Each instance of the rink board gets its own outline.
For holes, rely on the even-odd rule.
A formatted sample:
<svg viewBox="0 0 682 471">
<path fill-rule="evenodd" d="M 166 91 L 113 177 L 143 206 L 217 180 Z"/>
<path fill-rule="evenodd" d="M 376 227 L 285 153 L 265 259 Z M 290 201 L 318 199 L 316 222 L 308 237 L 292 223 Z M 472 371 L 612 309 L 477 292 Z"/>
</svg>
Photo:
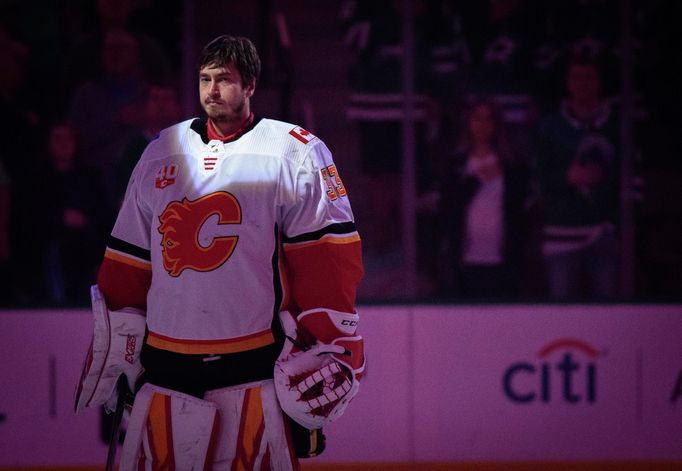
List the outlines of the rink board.
<svg viewBox="0 0 682 471">
<path fill-rule="evenodd" d="M 342 418 L 325 429 L 329 446 L 322 456 L 306 463 L 303 469 L 357 469 L 362 462 L 366 469 L 399 469 L 394 463 L 415 463 L 410 469 L 458 469 L 455 463 L 612 462 L 676 463 L 682 469 L 682 305 L 527 305 L 501 306 L 362 306 L 360 330 L 366 339 L 368 370 L 359 394 Z M 92 318 L 88 311 L 14 311 L 0 313 L 0 379 L 0 469 L 27 467 L 60 467 L 73 469 L 102 464 L 107 448 L 99 439 L 100 416 L 94 409 L 74 416 L 72 395 L 92 332 Z"/>
</svg>

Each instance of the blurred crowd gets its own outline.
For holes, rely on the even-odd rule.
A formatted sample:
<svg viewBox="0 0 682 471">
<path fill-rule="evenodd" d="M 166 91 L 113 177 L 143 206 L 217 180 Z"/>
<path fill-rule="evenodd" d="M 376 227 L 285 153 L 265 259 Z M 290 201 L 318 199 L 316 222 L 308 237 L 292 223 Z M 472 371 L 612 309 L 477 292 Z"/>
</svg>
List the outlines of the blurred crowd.
<svg viewBox="0 0 682 471">
<path fill-rule="evenodd" d="M 505 301 L 535 298 L 562 300 L 613 300 L 621 297 L 618 274 L 622 263 L 620 212 L 623 194 L 637 195 L 637 179 L 622 186 L 621 85 L 624 44 L 621 25 L 622 2 L 614 0 L 487 0 L 415 0 L 415 100 L 418 206 L 418 298 L 423 299 Z M 161 129 L 182 119 L 179 94 L 182 1 L 78 0 L 31 3 L 7 0 L 0 2 L 0 114 L 2 134 L 0 158 L 0 303 L 5 306 L 84 305 L 129 176 L 143 148 Z M 402 148 L 402 0 L 339 1 L 338 36 L 349 50 L 347 119 L 356 126 L 360 164 L 355 175 L 364 179 L 358 219 L 364 242 L 367 274 L 360 300 L 401 299 L 400 179 Z M 669 77 L 650 73 L 666 57 L 667 31 L 674 31 L 675 2 L 631 2 L 633 70 L 636 87 L 632 95 L 636 155 L 649 152 L 657 169 L 678 165 L 664 155 L 678 137 L 673 124 L 661 127 L 652 116 L 670 116 L 674 86 Z M 674 213 L 667 225 L 644 241 L 660 248 L 651 273 L 674 272 L 680 253 L 671 248 L 667 234 L 678 234 Z M 633 157 L 635 177 L 643 166 Z"/>
<path fill-rule="evenodd" d="M 131 0 L 90 0 L 82 1 L 32 3 L 13 1 L 2 2 L 0 32 L 0 114 L 2 134 L 0 159 L 0 208 L 2 221 L 0 239 L 0 298 L 4 306 L 81 305 L 89 302 L 89 291 L 120 201 L 126 188 L 128 177 L 146 143 L 161 129 L 178 121 L 181 116 L 177 84 L 179 31 L 177 27 L 179 2 L 163 2 L 165 9 L 148 2 L 144 8 Z"/>
<path fill-rule="evenodd" d="M 675 241 L 682 233 L 676 220 L 680 215 L 679 201 L 643 201 L 643 173 L 654 186 L 672 167 L 679 173 L 679 162 L 662 143 L 671 144 L 679 118 L 671 110 L 678 101 L 674 85 L 668 78 L 676 60 L 674 26 L 680 7 L 673 2 L 626 2 L 607 0 L 540 1 L 530 0 L 447 1 L 418 0 L 408 3 L 414 18 L 414 93 L 411 103 L 415 122 L 416 184 L 418 193 L 416 298 L 423 300 L 468 301 L 514 300 L 609 301 L 656 295 L 679 297 L 680 277 L 669 274 L 682 262 Z M 347 113 L 358 131 L 370 222 L 363 229 L 368 274 L 361 295 L 371 299 L 406 298 L 401 212 L 402 131 L 405 109 L 402 78 L 403 46 L 401 34 L 405 3 L 399 0 L 349 1 L 343 7 L 344 39 L 353 56 L 350 74 L 351 93 Z M 658 203 L 658 216 L 665 213 L 665 229 L 650 231 L 648 216 Z M 661 242 L 656 264 L 647 263 L 652 238 Z M 626 268 L 638 271 L 629 287 Z M 623 92 L 624 76 L 634 85 Z"/>
</svg>

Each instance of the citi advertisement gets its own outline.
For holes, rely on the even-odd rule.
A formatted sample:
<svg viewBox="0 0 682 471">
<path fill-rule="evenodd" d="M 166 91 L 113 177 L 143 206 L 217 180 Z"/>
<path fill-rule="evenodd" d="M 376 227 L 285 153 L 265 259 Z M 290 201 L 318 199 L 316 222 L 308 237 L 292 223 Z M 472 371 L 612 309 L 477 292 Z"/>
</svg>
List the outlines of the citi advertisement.
<svg viewBox="0 0 682 471">
<path fill-rule="evenodd" d="M 327 448 L 315 463 L 546 462 L 670 462 L 682 470 L 682 306 L 640 305 L 492 305 L 488 306 L 361 306 L 359 328 L 365 340 L 369 367 L 358 394 L 341 419 L 326 426 Z M 92 314 L 87 311 L 25 311 L 0 314 L 0 355 L 9 361 L 0 362 L 0 468 L 19 467 L 74 469 L 81 465 L 102 465 L 107 451 L 100 437 L 101 418 L 99 409 L 73 414 L 73 392 L 92 333 Z"/>
<path fill-rule="evenodd" d="M 510 401 L 520 404 L 562 402 L 570 404 L 595 404 L 598 396 L 598 368 L 597 364 L 599 353 L 592 345 L 580 339 L 568 338 L 560 338 L 549 342 L 538 349 L 536 357 L 533 361 L 519 361 L 512 364 L 504 371 L 502 382 L 504 394 Z"/>
<path fill-rule="evenodd" d="M 413 391 L 416 451 L 428 459 L 505 460 L 533 461 L 682 459 L 682 382 L 680 378 L 682 357 L 682 309 L 678 306 L 638 306 L 572 305 L 552 306 L 534 305 L 530 306 L 479 306 L 441 310 L 426 307 L 410 311 L 407 331 L 414 325 L 414 368 L 405 375 L 414 378 Z"/>
</svg>

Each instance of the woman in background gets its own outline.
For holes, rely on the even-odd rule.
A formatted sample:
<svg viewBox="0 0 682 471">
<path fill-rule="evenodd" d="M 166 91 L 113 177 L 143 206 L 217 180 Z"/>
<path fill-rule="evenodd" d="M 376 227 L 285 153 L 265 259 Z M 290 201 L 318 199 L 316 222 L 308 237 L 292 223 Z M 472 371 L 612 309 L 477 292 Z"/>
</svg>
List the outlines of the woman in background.
<svg viewBox="0 0 682 471">
<path fill-rule="evenodd" d="M 513 299 L 518 297 L 529 233 L 528 211 L 530 191 L 529 171 L 517 159 L 508 143 L 500 110 L 489 99 L 478 99 L 472 103 L 465 113 L 460 139 L 453 153 L 448 156 L 440 191 L 440 219 L 444 227 L 443 259 L 445 271 L 443 287 L 445 295 L 481 300 L 492 299 Z"/>
</svg>

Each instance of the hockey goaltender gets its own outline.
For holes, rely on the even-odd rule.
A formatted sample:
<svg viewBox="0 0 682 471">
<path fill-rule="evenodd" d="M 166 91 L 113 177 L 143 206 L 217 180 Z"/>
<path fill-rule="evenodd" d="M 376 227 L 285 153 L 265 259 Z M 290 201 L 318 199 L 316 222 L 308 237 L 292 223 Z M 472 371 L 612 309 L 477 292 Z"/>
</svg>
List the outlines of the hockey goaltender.
<svg viewBox="0 0 682 471">
<path fill-rule="evenodd" d="M 365 364 L 362 337 L 357 334 L 356 290 L 363 274 L 360 241 L 346 191 L 328 147 L 317 137 L 297 125 L 254 116 L 250 104 L 261 67 L 254 45 L 246 38 L 220 36 L 204 46 L 199 63 L 199 99 L 207 116 L 181 122 L 160 132 L 147 146 L 134 169 L 91 294 L 95 331 L 76 394 L 75 409 L 104 406 L 109 411 L 130 408 L 120 464 L 120 470 L 157 469 L 198 470 L 208 469 L 299 470 L 298 458 L 318 455 L 324 447 L 323 425 L 338 418 L 358 391 Z M 134 404 L 126 404 L 125 388 L 134 392 Z M 106 465 L 112 469 L 115 448 Z"/>
</svg>

